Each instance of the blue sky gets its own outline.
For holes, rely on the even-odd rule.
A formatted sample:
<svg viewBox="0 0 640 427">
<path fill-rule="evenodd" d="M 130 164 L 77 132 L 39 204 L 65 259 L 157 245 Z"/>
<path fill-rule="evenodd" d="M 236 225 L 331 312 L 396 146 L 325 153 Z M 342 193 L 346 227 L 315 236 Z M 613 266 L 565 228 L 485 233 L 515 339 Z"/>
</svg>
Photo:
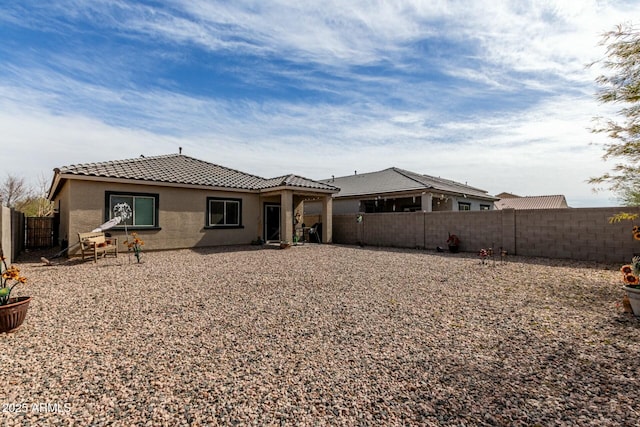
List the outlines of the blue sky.
<svg viewBox="0 0 640 427">
<path fill-rule="evenodd" d="M 596 103 L 594 79 L 603 70 L 585 65 L 604 56 L 604 47 L 599 45 L 603 33 L 640 15 L 640 2 L 572 0 L 506 1 L 495 0 L 451 1 L 243 1 L 181 0 L 132 2 L 109 0 L 63 0 L 55 1 L 5 0 L 0 6 L 0 137 L 4 170 L 35 182 L 39 176 L 50 180 L 55 166 L 173 153 L 183 146 L 183 154 L 266 177 L 293 173 L 314 179 L 397 167 L 467 183 L 495 194 L 505 191 L 521 195 L 565 194 L 571 207 L 618 205 L 609 191 L 594 193 L 586 180 L 611 169 L 615 163 L 602 161 L 604 136 L 589 133 L 595 116 L 614 117 L 615 109 Z"/>
</svg>

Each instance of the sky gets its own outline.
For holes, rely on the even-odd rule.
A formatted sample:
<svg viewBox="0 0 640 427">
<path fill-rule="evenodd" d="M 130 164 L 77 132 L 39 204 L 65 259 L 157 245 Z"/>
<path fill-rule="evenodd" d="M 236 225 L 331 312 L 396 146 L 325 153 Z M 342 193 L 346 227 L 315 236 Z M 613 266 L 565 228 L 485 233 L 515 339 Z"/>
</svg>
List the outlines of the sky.
<svg viewBox="0 0 640 427">
<path fill-rule="evenodd" d="M 69 165 L 177 153 L 181 146 L 185 155 L 268 178 L 292 173 L 313 179 L 323 179 L 396 167 L 470 184 L 494 195 L 505 191 L 523 196 L 564 194 L 571 207 L 619 206 L 618 200 L 607 190 L 596 192 L 587 180 L 611 170 L 616 161 L 603 161 L 605 136 L 591 133 L 595 117 L 617 118 L 617 107 L 597 102 L 595 78 L 604 72 L 599 65 L 586 66 L 605 57 L 602 34 L 640 15 L 640 1 L 542 0 L 405 0 L 389 1 L 179 0 L 155 1 L 83 0 L 2 0 L 0 10 L 0 174 L 22 176 L 32 185 L 53 179 L 53 168 Z"/>
</svg>

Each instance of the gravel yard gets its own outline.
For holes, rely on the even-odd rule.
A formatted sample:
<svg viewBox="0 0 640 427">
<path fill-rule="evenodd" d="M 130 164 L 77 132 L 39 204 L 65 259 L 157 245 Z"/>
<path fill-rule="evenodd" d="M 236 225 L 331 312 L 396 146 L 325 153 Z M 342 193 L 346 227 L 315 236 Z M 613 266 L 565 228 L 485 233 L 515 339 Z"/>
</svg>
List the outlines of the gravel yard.
<svg viewBox="0 0 640 427">
<path fill-rule="evenodd" d="M 61 260 L 59 265 L 48 267 L 35 260 L 17 262 L 30 284 L 15 288 L 33 297 L 25 324 L 14 333 L 0 335 L 0 400 L 6 425 L 301 425 L 595 425 L 636 425 L 639 421 L 640 320 L 620 311 L 622 293 L 618 266 L 508 256 L 507 262 L 483 265 L 475 255 L 326 245 L 308 245 L 282 250 L 245 247 L 143 253 L 141 265 L 126 254 L 97 261 Z"/>
</svg>

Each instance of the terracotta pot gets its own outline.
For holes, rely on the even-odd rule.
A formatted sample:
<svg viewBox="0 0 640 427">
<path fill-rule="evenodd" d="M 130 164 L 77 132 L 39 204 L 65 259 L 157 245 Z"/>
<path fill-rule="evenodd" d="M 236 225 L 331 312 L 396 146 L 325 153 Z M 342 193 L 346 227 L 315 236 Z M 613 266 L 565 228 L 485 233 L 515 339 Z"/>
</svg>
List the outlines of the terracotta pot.
<svg viewBox="0 0 640 427">
<path fill-rule="evenodd" d="M 623 288 L 626 292 L 632 309 L 635 316 L 640 316 L 640 289 L 624 286 Z"/>
<path fill-rule="evenodd" d="M 16 298 L 11 298 L 8 304 L 0 306 L 0 333 L 9 332 L 19 327 L 23 322 L 26 316 L 30 301 L 31 301 L 31 297 L 20 297 Z"/>
</svg>

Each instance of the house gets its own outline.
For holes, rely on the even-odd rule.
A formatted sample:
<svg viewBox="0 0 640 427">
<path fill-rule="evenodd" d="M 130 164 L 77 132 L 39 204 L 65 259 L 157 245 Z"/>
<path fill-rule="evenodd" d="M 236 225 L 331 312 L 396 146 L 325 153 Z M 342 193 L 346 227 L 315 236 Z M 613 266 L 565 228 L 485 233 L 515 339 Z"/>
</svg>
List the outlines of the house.
<svg viewBox="0 0 640 427">
<path fill-rule="evenodd" d="M 496 197 L 488 195 L 486 191 L 450 180 L 412 172 L 394 167 L 379 171 L 321 180 L 322 183 L 339 187 L 340 191 L 334 195 L 333 212 L 337 214 L 388 212 L 401 212 L 422 211 L 426 212 L 445 211 L 491 210 Z M 306 213 L 311 215 L 320 213 L 321 207 L 318 203 L 307 203 L 306 208 Z"/>
<path fill-rule="evenodd" d="M 126 220 L 127 231 L 136 230 L 149 249 L 168 249 L 240 244 L 248 244 L 259 237 L 268 241 L 292 240 L 295 222 L 303 220 L 303 200 L 315 199 L 322 207 L 322 218 L 324 222 L 322 242 L 331 242 L 332 194 L 340 190 L 335 186 L 292 175 L 266 179 L 180 154 L 158 156 L 73 165 L 54 169 L 54 175 L 47 199 L 54 201 L 59 221 L 59 237 L 72 245 L 78 241 L 77 233 L 90 231 L 113 217 L 116 205 L 125 203 L 132 208 L 132 217 Z M 113 235 L 124 233 L 124 223 L 109 230 Z"/>
<path fill-rule="evenodd" d="M 509 193 L 501 193 L 495 196 L 500 200 L 495 201 L 494 204 L 495 209 L 514 209 L 518 210 L 535 209 L 550 209 L 569 208 L 565 196 L 563 195 L 531 196 L 519 196 Z"/>
</svg>

